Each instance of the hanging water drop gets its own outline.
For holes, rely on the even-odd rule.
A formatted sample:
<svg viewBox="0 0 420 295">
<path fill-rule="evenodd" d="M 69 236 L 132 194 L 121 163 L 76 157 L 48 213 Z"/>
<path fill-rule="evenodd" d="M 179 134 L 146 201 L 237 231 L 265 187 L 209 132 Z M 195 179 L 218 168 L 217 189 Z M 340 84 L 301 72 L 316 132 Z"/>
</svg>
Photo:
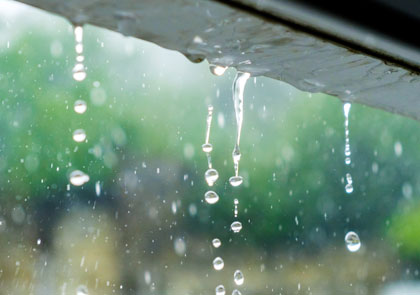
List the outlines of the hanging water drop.
<svg viewBox="0 0 420 295">
<path fill-rule="evenodd" d="M 82 142 L 86 140 L 86 134 L 84 130 L 82 129 L 78 129 L 73 132 L 73 136 L 72 136 L 74 141 L 78 142 Z"/>
<path fill-rule="evenodd" d="M 213 266 L 215 270 L 222 270 L 224 267 L 224 262 L 222 258 L 218 257 L 216 257 L 213 261 Z"/>
<path fill-rule="evenodd" d="M 212 240 L 212 244 L 214 248 L 219 248 L 221 245 L 222 244 L 220 239 L 216 238 Z"/>
<path fill-rule="evenodd" d="M 240 148 L 239 150 L 241 132 L 243 120 L 243 107 L 244 91 L 246 83 L 250 76 L 249 73 L 238 72 L 235 78 L 233 85 L 233 90 L 232 88 L 233 96 L 234 108 L 237 126 L 237 130 L 235 146 L 232 154 L 234 165 L 235 176 L 230 178 L 230 182 L 232 186 L 239 186 L 242 182 L 242 178 L 239 178 L 239 162 L 241 157 Z"/>
<path fill-rule="evenodd" d="M 228 67 L 221 66 L 212 64 L 211 65 L 210 63 L 209 68 L 212 74 L 218 76 L 222 76 L 224 74 Z"/>
<path fill-rule="evenodd" d="M 77 100 L 74 104 L 74 111 L 79 114 L 83 114 L 87 109 L 87 105 L 85 101 L 83 100 Z"/>
<path fill-rule="evenodd" d="M 351 231 L 347 233 L 345 237 L 345 241 L 347 249 L 351 252 L 355 252 L 359 250 L 361 246 L 360 238 L 359 237 L 355 232 Z"/>
<path fill-rule="evenodd" d="M 83 63 L 84 59 L 83 52 L 83 27 L 81 26 L 75 26 L 74 31 L 75 40 L 76 46 L 75 44 L 76 58 L 76 63 L 72 71 L 73 71 L 73 76 L 74 80 L 79 81 L 83 81 L 86 77 L 86 73 L 85 68 Z"/>
<path fill-rule="evenodd" d="M 213 186 L 214 184 L 217 180 L 219 176 L 217 170 L 210 168 L 212 169 L 208 169 L 205 173 L 205 179 L 207 183 L 209 186 Z"/>
<path fill-rule="evenodd" d="M 240 291 L 236 289 L 235 289 L 232 291 L 232 295 L 242 295 Z"/>
<path fill-rule="evenodd" d="M 234 273 L 234 281 L 237 286 L 238 284 L 238 286 L 243 284 L 244 282 L 244 278 L 243 274 L 240 270 L 236 270 Z"/>
<path fill-rule="evenodd" d="M 90 180 L 89 176 L 83 172 L 79 170 L 75 170 L 71 172 L 69 177 L 70 179 L 70 183 L 75 186 L 81 186 Z"/>
<path fill-rule="evenodd" d="M 218 202 L 219 198 L 218 194 L 216 192 L 212 191 L 209 191 L 205 193 L 205 201 L 209 204 L 214 204 Z"/>
<path fill-rule="evenodd" d="M 218 295 L 225 295 L 226 291 L 225 292 L 225 287 L 222 285 L 218 285 L 215 289 L 215 294 Z"/>
<path fill-rule="evenodd" d="M 237 233 L 241 231 L 242 227 L 242 223 L 238 221 L 234 221 L 231 225 L 231 230 L 235 233 Z"/>
</svg>

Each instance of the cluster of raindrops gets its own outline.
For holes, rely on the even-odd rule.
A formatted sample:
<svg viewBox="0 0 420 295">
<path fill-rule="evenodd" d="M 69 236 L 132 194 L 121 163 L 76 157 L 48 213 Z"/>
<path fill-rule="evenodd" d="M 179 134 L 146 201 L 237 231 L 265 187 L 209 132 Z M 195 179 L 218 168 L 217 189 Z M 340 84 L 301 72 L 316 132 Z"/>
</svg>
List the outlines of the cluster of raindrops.
<svg viewBox="0 0 420 295">
<path fill-rule="evenodd" d="M 73 68 L 73 76 L 74 80 L 78 81 L 82 81 L 86 78 L 86 74 L 85 67 L 83 63 L 84 59 L 83 50 L 83 27 L 78 25 L 77 24 L 74 28 L 75 45 L 76 57 L 76 63 L 74 67 Z"/>
<path fill-rule="evenodd" d="M 350 166 L 351 162 L 351 153 L 349 137 L 349 116 L 351 105 L 351 103 L 347 102 L 343 104 L 344 116 L 345 122 L 344 120 L 345 134 L 345 147 L 344 151 L 345 159 L 345 164 Z M 353 192 L 353 181 L 350 173 L 346 173 L 345 183 L 346 181 L 345 188 L 345 192 L 349 194 Z"/>
<path fill-rule="evenodd" d="M 344 147 L 345 162 L 346 166 L 351 164 L 351 153 L 349 135 L 349 116 L 351 107 L 351 103 L 345 102 L 343 105 L 344 116 L 345 138 L 345 149 Z M 345 239 L 346 248 L 351 252 L 356 252 L 360 249 L 361 245 L 360 239 L 356 232 L 351 231 L 346 234 Z M 345 182 L 345 190 L 347 194 L 351 194 L 354 190 L 353 185 L 353 181 L 352 177 L 350 173 L 346 173 Z"/>
<path fill-rule="evenodd" d="M 84 59 L 83 52 L 83 26 L 75 26 L 74 30 L 76 57 L 76 63 L 73 69 L 73 79 L 79 82 L 85 80 L 86 76 L 85 68 L 83 63 Z M 69 174 L 70 183 L 75 186 L 81 186 L 88 182 L 90 179 L 89 175 L 80 170 L 74 170 Z M 84 129 L 80 128 L 73 131 L 72 138 L 75 142 L 80 143 L 85 142 L 87 137 Z M 74 109 L 75 113 L 80 114 L 80 115 L 85 113 L 87 109 L 87 105 L 85 101 L 80 99 L 75 101 L 73 109 Z"/>
</svg>

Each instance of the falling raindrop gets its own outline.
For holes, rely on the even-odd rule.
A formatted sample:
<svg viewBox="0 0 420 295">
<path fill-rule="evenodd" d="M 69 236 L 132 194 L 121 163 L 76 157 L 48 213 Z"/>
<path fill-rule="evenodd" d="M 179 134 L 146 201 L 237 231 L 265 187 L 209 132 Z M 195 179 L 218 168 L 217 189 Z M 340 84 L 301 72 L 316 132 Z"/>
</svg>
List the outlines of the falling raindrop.
<svg viewBox="0 0 420 295">
<path fill-rule="evenodd" d="M 243 284 L 244 282 L 244 278 L 243 274 L 240 270 L 236 270 L 234 273 L 234 281 L 237 286 L 238 284 L 238 286 Z"/>
<path fill-rule="evenodd" d="M 144 276 L 145 283 L 148 285 L 151 283 L 151 275 L 149 271 L 145 271 Z"/>
<path fill-rule="evenodd" d="M 213 186 L 214 184 L 217 180 L 219 176 L 217 170 L 210 168 L 212 169 L 208 169 L 205 173 L 205 179 L 207 183 L 209 186 Z"/>
<path fill-rule="evenodd" d="M 234 221 L 231 225 L 231 228 L 234 233 L 237 233 L 241 231 L 242 227 L 242 223 L 238 221 Z"/>
<path fill-rule="evenodd" d="M 101 185 L 100 181 L 97 181 L 95 184 L 95 192 L 97 197 L 99 197 L 101 193 Z"/>
<path fill-rule="evenodd" d="M 210 63 L 209 68 L 212 74 L 218 76 L 222 76 L 224 74 L 228 67 L 222 66 L 211 64 Z"/>
<path fill-rule="evenodd" d="M 229 180 L 232 186 L 239 186 L 242 182 L 242 177 L 239 177 L 239 162 L 241 157 L 240 148 L 239 149 L 240 143 L 240 139 L 243 120 L 243 107 L 244 91 L 246 83 L 250 76 L 249 73 L 238 72 L 235 78 L 233 85 L 233 90 L 232 88 L 233 96 L 234 108 L 237 126 L 237 130 L 235 146 L 232 154 L 234 165 L 235 176 L 230 178 Z"/>
<path fill-rule="evenodd" d="M 238 199 L 234 199 L 234 217 L 236 218 L 238 215 L 238 207 L 239 201 Z"/>
<path fill-rule="evenodd" d="M 236 187 L 242 184 L 243 180 L 244 179 L 240 176 L 233 176 L 229 178 L 229 181 L 232 186 Z"/>
<path fill-rule="evenodd" d="M 87 109 L 87 105 L 85 101 L 83 100 L 77 100 L 74 104 L 74 111 L 79 114 L 83 114 Z"/>
<path fill-rule="evenodd" d="M 242 295 L 240 291 L 236 289 L 234 289 L 232 293 L 232 295 Z"/>
<path fill-rule="evenodd" d="M 355 252 L 359 250 L 361 246 L 360 238 L 359 237 L 355 232 L 351 231 L 347 233 L 345 237 L 345 241 L 347 249 L 351 252 Z"/>
<path fill-rule="evenodd" d="M 226 291 L 225 292 L 225 287 L 222 285 L 218 285 L 215 289 L 215 294 L 218 295 L 225 295 Z"/>
<path fill-rule="evenodd" d="M 214 204 L 218 202 L 219 198 L 218 194 L 216 192 L 212 191 L 209 191 L 205 193 L 205 199 L 208 204 Z"/>
<path fill-rule="evenodd" d="M 186 251 L 186 245 L 185 241 L 181 238 L 179 238 L 174 241 L 174 249 L 176 254 L 180 256 L 184 255 Z"/>
<path fill-rule="evenodd" d="M 70 173 L 70 183 L 74 185 L 75 186 L 81 186 L 90 180 L 89 176 L 83 172 L 79 170 L 75 170 Z"/>
<path fill-rule="evenodd" d="M 351 193 L 353 192 L 353 183 L 352 178 L 350 173 L 347 173 L 346 176 L 346 181 L 347 183 L 345 187 L 346 193 L 350 194 Z"/>
<path fill-rule="evenodd" d="M 78 129 L 73 132 L 73 136 L 72 136 L 74 141 L 78 142 L 82 142 L 86 140 L 86 134 L 84 130 L 82 129 Z"/>
<path fill-rule="evenodd" d="M 83 27 L 81 26 L 75 26 L 74 31 L 75 40 L 76 44 L 75 46 L 76 54 L 76 63 L 73 69 L 73 76 L 74 80 L 78 81 L 82 81 L 86 78 L 86 74 L 85 67 L 83 63 L 84 59 L 83 52 Z"/>
<path fill-rule="evenodd" d="M 218 248 L 222 245 L 220 244 L 222 244 L 220 239 L 216 238 L 212 240 L 212 243 L 213 247 Z"/>
<path fill-rule="evenodd" d="M 41 245 L 41 239 L 39 237 L 37 240 L 37 245 Z"/>
<path fill-rule="evenodd" d="M 210 153 L 212 150 L 213 149 L 212 144 L 208 143 L 206 143 L 202 145 L 202 148 L 203 152 L 208 153 Z"/>
<path fill-rule="evenodd" d="M 222 270 L 224 267 L 224 262 L 222 258 L 218 257 L 216 257 L 213 261 L 213 266 L 215 270 Z"/>
</svg>

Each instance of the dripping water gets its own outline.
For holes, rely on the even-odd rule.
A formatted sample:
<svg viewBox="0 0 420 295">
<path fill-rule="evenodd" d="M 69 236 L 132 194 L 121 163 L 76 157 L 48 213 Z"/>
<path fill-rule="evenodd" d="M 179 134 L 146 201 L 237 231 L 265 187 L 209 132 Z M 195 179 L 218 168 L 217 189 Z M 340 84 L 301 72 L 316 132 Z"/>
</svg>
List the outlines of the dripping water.
<svg viewBox="0 0 420 295">
<path fill-rule="evenodd" d="M 240 150 L 240 139 L 243 120 L 243 108 L 244 90 L 246 83 L 250 76 L 250 73 L 238 72 L 235 78 L 233 85 L 233 96 L 234 108 L 237 126 L 236 140 L 234 148 L 232 155 L 233 159 L 235 175 L 230 178 L 229 181 L 232 186 L 239 186 L 243 181 L 242 177 L 239 174 L 239 163 L 241 155 Z"/>
<path fill-rule="evenodd" d="M 237 218 L 238 214 L 238 207 L 239 201 L 238 199 L 234 199 L 234 217 Z"/>
<path fill-rule="evenodd" d="M 207 183 L 209 186 L 213 186 L 214 184 L 217 180 L 219 176 L 217 170 L 212 167 L 211 156 L 210 154 L 213 148 L 209 141 L 213 112 L 213 106 L 209 104 L 208 109 L 207 122 L 206 131 L 205 142 L 202 146 L 202 150 L 206 153 L 208 164 L 208 169 L 205 173 L 205 179 Z"/>
<path fill-rule="evenodd" d="M 343 105 L 344 116 L 345 122 L 344 120 L 345 134 L 345 150 L 344 148 L 345 164 L 350 166 L 351 162 L 351 153 L 349 137 L 349 116 L 351 105 L 351 103 L 347 102 Z M 352 178 L 350 173 L 348 173 L 347 172 L 345 181 L 346 181 L 345 189 L 346 193 L 348 193 L 349 194 L 353 192 L 353 183 Z"/>
<path fill-rule="evenodd" d="M 83 63 L 84 59 L 83 50 L 83 27 L 78 25 L 74 27 L 75 44 L 76 58 L 76 63 L 73 69 L 73 76 L 74 80 L 78 81 L 82 81 L 86 78 L 86 74 L 85 67 Z"/>
</svg>

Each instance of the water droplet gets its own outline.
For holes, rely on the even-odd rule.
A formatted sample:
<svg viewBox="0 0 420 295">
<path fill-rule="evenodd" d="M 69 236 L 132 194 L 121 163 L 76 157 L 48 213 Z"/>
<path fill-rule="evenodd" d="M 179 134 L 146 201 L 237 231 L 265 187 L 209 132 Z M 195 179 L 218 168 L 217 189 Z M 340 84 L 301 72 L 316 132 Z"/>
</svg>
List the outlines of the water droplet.
<svg viewBox="0 0 420 295">
<path fill-rule="evenodd" d="M 238 286 L 243 284 L 244 282 L 244 278 L 243 274 L 240 270 L 236 270 L 234 273 L 234 281 L 237 286 L 238 284 Z"/>
<path fill-rule="evenodd" d="M 151 283 L 151 275 L 149 271 L 145 271 L 144 275 L 144 279 L 147 286 L 148 285 Z"/>
<path fill-rule="evenodd" d="M 225 287 L 222 285 L 218 285 L 215 289 L 215 294 L 218 295 L 225 295 L 226 291 L 225 292 Z"/>
<path fill-rule="evenodd" d="M 222 76 L 225 72 L 227 69 L 227 67 L 215 65 L 210 63 L 209 68 L 212 74 L 218 76 Z"/>
<path fill-rule="evenodd" d="M 240 291 L 236 289 L 234 289 L 232 293 L 232 295 L 242 295 Z"/>
<path fill-rule="evenodd" d="M 70 183 L 75 186 L 80 186 L 84 184 L 90 180 L 89 176 L 83 172 L 79 170 L 75 170 L 70 173 Z"/>
<path fill-rule="evenodd" d="M 217 180 L 219 176 L 217 170 L 213 169 L 208 169 L 205 173 L 205 179 L 207 183 L 209 186 L 213 186 L 214 184 Z"/>
<path fill-rule="evenodd" d="M 234 233 L 237 233 L 241 231 L 242 227 L 242 223 L 238 221 L 234 221 L 231 225 L 231 228 Z"/>
<path fill-rule="evenodd" d="M 84 65 L 83 64 L 79 62 L 78 64 L 77 62 L 73 68 L 72 73 L 73 71 L 73 76 L 74 80 L 79 81 L 79 82 L 84 80 L 86 78 L 86 74 Z"/>
<path fill-rule="evenodd" d="M 212 191 L 209 191 L 205 193 L 205 199 L 208 204 L 214 204 L 218 202 L 219 198 L 218 194 L 216 192 Z"/>
<path fill-rule="evenodd" d="M 100 196 L 101 192 L 101 186 L 100 181 L 97 181 L 95 184 L 95 192 L 98 198 Z"/>
<path fill-rule="evenodd" d="M 345 237 L 345 241 L 347 249 L 351 252 L 355 252 L 359 250 L 361 246 L 360 238 L 359 237 L 355 232 L 351 231 L 347 233 Z"/>
<path fill-rule="evenodd" d="M 84 130 L 82 129 L 78 129 L 73 132 L 73 140 L 77 142 L 81 142 L 85 141 L 86 137 L 86 134 Z"/>
<path fill-rule="evenodd" d="M 213 148 L 212 144 L 208 143 L 204 144 L 203 143 L 202 148 L 203 152 L 208 153 L 210 153 L 211 152 Z"/>
<path fill-rule="evenodd" d="M 232 186 L 236 187 L 242 184 L 243 180 L 244 179 L 240 176 L 233 176 L 229 178 L 229 181 Z"/>
<path fill-rule="evenodd" d="M 85 101 L 83 100 L 77 100 L 74 105 L 74 111 L 79 114 L 83 114 L 87 109 L 87 105 Z"/>
<path fill-rule="evenodd" d="M 216 238 L 212 240 L 212 243 L 213 247 L 218 248 L 220 247 L 222 243 L 221 243 L 220 239 Z"/>
<path fill-rule="evenodd" d="M 37 245 L 41 245 L 41 239 L 39 237 L 37 240 Z"/>
<path fill-rule="evenodd" d="M 197 213 L 197 209 L 196 205 L 192 203 L 192 204 L 189 205 L 188 210 L 191 217 L 192 215 L 192 217 L 196 215 Z"/>
<path fill-rule="evenodd" d="M 184 255 L 186 251 L 186 245 L 185 241 L 181 238 L 179 238 L 174 241 L 174 249 L 176 254 L 180 256 Z"/>
<path fill-rule="evenodd" d="M 394 145 L 394 151 L 396 156 L 399 157 L 402 155 L 403 151 L 403 147 L 401 143 L 402 142 L 397 141 Z"/>
<path fill-rule="evenodd" d="M 352 184 L 351 183 L 347 183 L 349 184 L 346 184 L 345 188 L 346 192 L 347 193 L 349 194 L 353 192 L 354 189 Z"/>
<path fill-rule="evenodd" d="M 88 295 L 88 290 L 86 286 L 84 285 L 79 285 L 77 288 L 76 295 Z"/>
<path fill-rule="evenodd" d="M 216 257 L 213 261 L 213 266 L 215 270 L 222 270 L 224 267 L 224 262 L 222 258 L 218 257 Z"/>
</svg>

